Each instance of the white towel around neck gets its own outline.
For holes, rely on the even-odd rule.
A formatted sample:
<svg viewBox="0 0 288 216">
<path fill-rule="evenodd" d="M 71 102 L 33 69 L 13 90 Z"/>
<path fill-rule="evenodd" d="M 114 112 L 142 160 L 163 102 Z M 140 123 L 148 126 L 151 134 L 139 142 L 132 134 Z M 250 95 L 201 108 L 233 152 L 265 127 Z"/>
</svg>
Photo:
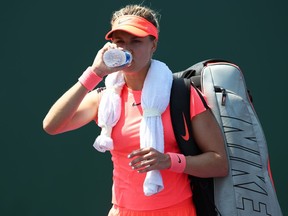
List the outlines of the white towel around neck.
<svg viewBox="0 0 288 216">
<path fill-rule="evenodd" d="M 172 83 L 172 73 L 165 63 L 156 60 L 151 60 L 151 65 L 145 79 L 142 91 L 141 104 L 143 111 L 143 116 L 140 125 L 140 148 L 150 147 L 154 148 L 163 154 L 164 150 L 164 135 L 161 115 L 166 109 L 169 103 Z M 105 80 L 106 90 L 103 94 L 99 105 L 98 114 L 98 125 L 102 128 L 101 133 L 96 139 L 93 145 L 98 151 L 103 152 L 107 150 L 113 150 L 113 141 L 111 138 L 112 129 L 120 118 L 121 110 L 121 100 L 120 96 L 122 88 L 125 83 L 123 74 L 120 71 L 107 76 Z M 143 185 L 144 194 L 148 196 L 152 195 L 161 191 L 164 187 L 160 171 L 156 170 L 152 170 L 147 173 Z"/>
</svg>

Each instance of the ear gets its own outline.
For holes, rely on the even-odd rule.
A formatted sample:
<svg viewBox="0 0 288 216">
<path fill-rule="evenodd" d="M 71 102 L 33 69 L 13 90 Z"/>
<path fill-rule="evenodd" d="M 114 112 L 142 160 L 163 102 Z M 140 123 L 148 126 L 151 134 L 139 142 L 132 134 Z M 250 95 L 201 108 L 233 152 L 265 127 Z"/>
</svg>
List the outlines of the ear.
<svg viewBox="0 0 288 216">
<path fill-rule="evenodd" d="M 158 40 L 156 39 L 153 40 L 152 52 L 154 53 L 155 52 L 157 48 Z"/>
</svg>

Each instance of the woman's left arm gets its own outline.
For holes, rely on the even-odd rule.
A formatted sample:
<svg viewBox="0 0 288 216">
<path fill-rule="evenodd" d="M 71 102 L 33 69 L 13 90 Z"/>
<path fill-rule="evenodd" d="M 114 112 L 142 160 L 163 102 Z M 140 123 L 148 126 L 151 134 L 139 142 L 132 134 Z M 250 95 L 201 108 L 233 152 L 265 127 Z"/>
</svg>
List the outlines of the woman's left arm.
<svg viewBox="0 0 288 216">
<path fill-rule="evenodd" d="M 194 138 L 203 153 L 195 156 L 186 156 L 186 166 L 184 172 L 191 175 L 201 177 L 219 177 L 224 176 L 228 174 L 228 162 L 224 145 L 223 135 L 215 118 L 211 112 L 211 110 L 207 110 L 193 117 L 192 122 L 193 132 Z M 172 163 L 169 154 L 160 153 L 160 152 L 153 148 L 144 148 L 142 149 L 135 150 L 128 155 L 131 160 L 130 165 L 132 169 L 136 170 L 140 173 L 145 173 L 152 170 L 158 170 L 169 169 Z"/>
<path fill-rule="evenodd" d="M 220 177 L 228 175 L 228 161 L 224 144 L 224 139 L 220 128 L 212 112 L 209 109 L 193 117 L 191 123 L 192 121 L 193 134 L 195 141 L 203 153 L 196 156 L 186 156 L 186 166 L 184 172 L 191 175 L 201 177 Z"/>
</svg>

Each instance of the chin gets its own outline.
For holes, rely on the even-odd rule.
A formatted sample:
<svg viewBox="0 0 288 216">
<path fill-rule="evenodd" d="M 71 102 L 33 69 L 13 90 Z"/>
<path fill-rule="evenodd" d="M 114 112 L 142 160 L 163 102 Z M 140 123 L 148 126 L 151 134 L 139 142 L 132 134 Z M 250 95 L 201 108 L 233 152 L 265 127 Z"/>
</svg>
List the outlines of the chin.
<svg viewBox="0 0 288 216">
<path fill-rule="evenodd" d="M 134 67 L 130 66 L 122 70 L 123 72 L 129 74 L 137 72 L 136 71 Z"/>
</svg>

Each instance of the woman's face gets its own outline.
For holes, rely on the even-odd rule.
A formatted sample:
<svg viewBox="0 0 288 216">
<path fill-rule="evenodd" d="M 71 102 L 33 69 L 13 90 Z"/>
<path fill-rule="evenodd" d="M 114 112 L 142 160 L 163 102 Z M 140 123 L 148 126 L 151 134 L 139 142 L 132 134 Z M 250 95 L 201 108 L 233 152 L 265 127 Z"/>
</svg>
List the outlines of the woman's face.
<svg viewBox="0 0 288 216">
<path fill-rule="evenodd" d="M 116 31 L 113 33 L 113 37 L 112 42 L 116 44 L 117 46 L 122 48 L 131 52 L 133 57 L 131 64 L 128 68 L 124 69 L 125 72 L 139 72 L 143 70 L 148 70 L 152 56 L 155 51 L 157 47 L 157 40 L 151 40 L 150 36 L 144 37 L 137 37 L 133 35 L 123 31 Z"/>
</svg>

